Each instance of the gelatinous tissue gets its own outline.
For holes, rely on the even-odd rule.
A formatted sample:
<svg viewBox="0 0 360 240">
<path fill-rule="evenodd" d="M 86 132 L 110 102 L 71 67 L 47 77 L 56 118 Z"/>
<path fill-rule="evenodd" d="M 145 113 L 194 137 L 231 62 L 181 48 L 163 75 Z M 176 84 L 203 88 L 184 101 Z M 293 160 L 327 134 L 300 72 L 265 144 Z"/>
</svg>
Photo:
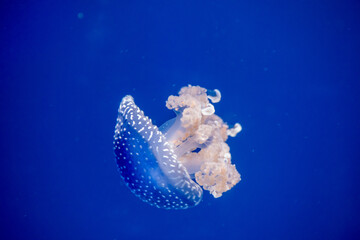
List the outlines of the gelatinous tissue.
<svg viewBox="0 0 360 240">
<path fill-rule="evenodd" d="M 212 103 L 220 102 L 221 95 L 219 90 L 211 91 L 201 87 L 190 85 L 181 89 L 178 96 L 169 96 L 165 106 L 176 113 L 176 117 L 166 122 L 158 128 L 135 104 L 134 99 L 128 95 L 123 98 L 119 106 L 114 138 L 114 150 L 120 173 L 125 183 L 135 195 L 151 205 L 159 208 L 172 209 L 184 209 L 198 205 L 202 198 L 203 189 L 208 191 L 216 198 L 221 197 L 223 193 L 229 190 L 241 180 L 240 175 L 231 161 L 230 149 L 226 142 L 228 136 L 234 137 L 242 130 L 241 125 L 237 122 L 232 129 L 215 113 L 215 109 Z"/>
</svg>

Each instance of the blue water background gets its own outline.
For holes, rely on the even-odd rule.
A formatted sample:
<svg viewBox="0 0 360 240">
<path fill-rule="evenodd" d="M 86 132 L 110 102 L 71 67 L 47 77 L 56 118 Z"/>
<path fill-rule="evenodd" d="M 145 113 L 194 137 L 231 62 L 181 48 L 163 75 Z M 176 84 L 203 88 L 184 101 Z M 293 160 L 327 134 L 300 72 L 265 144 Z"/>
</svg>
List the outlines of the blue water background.
<svg viewBox="0 0 360 240">
<path fill-rule="evenodd" d="M 334 239 L 359 239 L 360 163 L 359 136 L 360 94 L 360 1 L 276 1 L 122 1 L 104 0 L 24 1 L 6 0 L 0 2 L 0 145 L 1 157 L 0 180 L 0 239 Z M 206 193 L 201 204 L 194 208 L 182 211 L 170 211 L 154 208 L 142 202 L 131 193 L 122 182 L 117 170 L 112 149 L 113 135 L 118 105 L 124 95 L 131 94 L 140 108 L 159 125 L 175 115 L 165 107 L 165 99 L 187 84 L 198 85 L 211 89 L 219 88 L 223 97 L 221 102 L 215 105 L 217 114 L 230 124 L 237 122 L 242 123 L 243 131 L 235 138 L 228 139 L 233 160 L 242 176 L 242 181 L 218 200 Z"/>
</svg>

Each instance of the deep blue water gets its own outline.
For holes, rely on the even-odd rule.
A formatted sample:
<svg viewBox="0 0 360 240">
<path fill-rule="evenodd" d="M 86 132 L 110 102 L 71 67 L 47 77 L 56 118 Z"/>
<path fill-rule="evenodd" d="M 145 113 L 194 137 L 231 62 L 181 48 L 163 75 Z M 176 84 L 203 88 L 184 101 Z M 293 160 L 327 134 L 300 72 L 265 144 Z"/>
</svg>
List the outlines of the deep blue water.
<svg viewBox="0 0 360 240">
<path fill-rule="evenodd" d="M 360 104 L 360 1 L 354 1 L 175 1 L 115 1 L 111 0 L 67 1 L 21 1 L 9 0 L 0 2 L 0 138 L 1 164 L 0 239 L 353 239 L 360 238 L 360 173 L 359 126 Z M 154 208 L 142 202 L 127 189 L 119 175 L 112 150 L 113 134 L 118 106 L 123 96 L 131 94 L 140 108 L 159 125 L 175 115 L 165 107 L 165 99 L 187 84 L 199 85 L 209 89 L 218 88 L 222 94 L 222 101 L 216 105 L 216 112 L 228 123 L 240 122 L 244 129 L 237 137 L 229 140 L 232 158 L 242 176 L 242 181 L 218 200 L 206 193 L 201 204 L 192 209 L 171 211 Z"/>
</svg>

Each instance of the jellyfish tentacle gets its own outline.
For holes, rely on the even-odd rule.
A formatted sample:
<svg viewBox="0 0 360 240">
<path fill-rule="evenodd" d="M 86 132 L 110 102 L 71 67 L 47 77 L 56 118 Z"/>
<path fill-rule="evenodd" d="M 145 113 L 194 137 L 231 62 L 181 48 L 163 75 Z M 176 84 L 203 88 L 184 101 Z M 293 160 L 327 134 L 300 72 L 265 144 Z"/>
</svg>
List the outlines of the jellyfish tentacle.
<svg viewBox="0 0 360 240">
<path fill-rule="evenodd" d="M 233 128 L 229 129 L 228 125 L 222 121 L 220 117 L 215 114 L 215 110 L 213 106 L 209 101 L 216 103 L 220 101 L 221 95 L 220 91 L 216 89 L 213 91 L 196 86 L 190 85 L 181 89 L 178 96 L 170 96 L 166 104 L 167 107 L 176 111 L 178 119 L 174 122 L 171 133 L 171 137 L 168 141 L 173 145 L 178 158 L 188 170 L 189 174 L 195 174 L 196 182 L 202 186 L 205 190 L 209 190 L 214 197 L 219 197 L 238 183 L 241 179 L 240 175 L 237 171 L 234 164 L 231 164 L 230 148 L 226 143 L 228 136 L 235 137 L 241 130 L 241 125 L 237 123 Z M 196 152 L 192 150 L 200 147 L 200 151 Z"/>
</svg>

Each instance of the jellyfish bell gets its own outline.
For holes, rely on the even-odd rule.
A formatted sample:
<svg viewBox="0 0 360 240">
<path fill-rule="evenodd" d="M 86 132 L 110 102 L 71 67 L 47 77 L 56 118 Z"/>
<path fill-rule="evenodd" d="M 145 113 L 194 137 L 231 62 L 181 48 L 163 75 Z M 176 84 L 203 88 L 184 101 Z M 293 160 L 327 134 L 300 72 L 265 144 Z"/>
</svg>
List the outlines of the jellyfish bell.
<svg viewBox="0 0 360 240">
<path fill-rule="evenodd" d="M 159 208 L 172 209 L 184 209 L 195 206 L 201 201 L 203 193 L 201 186 L 215 197 L 220 197 L 223 192 L 227 191 L 240 181 L 240 175 L 231 161 L 230 148 L 225 142 L 229 136 L 235 136 L 241 129 L 240 124 L 236 124 L 232 130 L 223 122 L 221 118 L 214 114 L 215 110 L 209 99 L 214 103 L 220 101 L 221 96 L 218 90 L 213 91 L 215 96 L 208 97 L 206 89 L 190 85 L 181 89 L 178 96 L 170 96 L 166 104 L 167 108 L 175 111 L 176 117 L 166 122 L 159 128 L 152 124 L 151 120 L 135 104 L 134 99 L 130 96 L 125 96 L 120 104 L 114 138 L 114 149 L 120 173 L 124 181 L 133 193 L 144 201 Z"/>
<path fill-rule="evenodd" d="M 192 206 L 196 206 L 200 201 L 202 197 L 202 188 L 192 180 L 184 167 L 176 158 L 170 146 L 165 139 L 164 135 L 153 125 L 151 121 L 135 104 L 132 96 L 125 96 L 121 102 L 115 130 L 114 143 L 114 149 L 118 166 L 122 177 L 126 184 L 134 194 L 149 204 L 160 208 L 173 209 L 185 209 Z"/>
</svg>

